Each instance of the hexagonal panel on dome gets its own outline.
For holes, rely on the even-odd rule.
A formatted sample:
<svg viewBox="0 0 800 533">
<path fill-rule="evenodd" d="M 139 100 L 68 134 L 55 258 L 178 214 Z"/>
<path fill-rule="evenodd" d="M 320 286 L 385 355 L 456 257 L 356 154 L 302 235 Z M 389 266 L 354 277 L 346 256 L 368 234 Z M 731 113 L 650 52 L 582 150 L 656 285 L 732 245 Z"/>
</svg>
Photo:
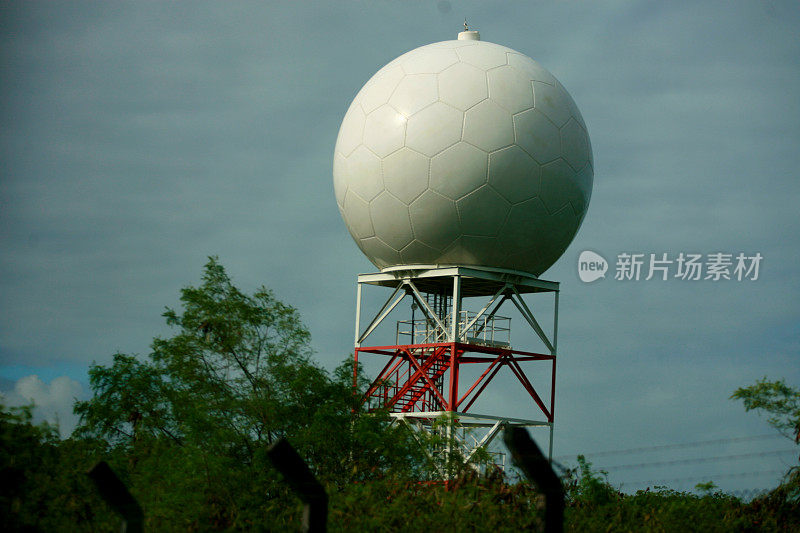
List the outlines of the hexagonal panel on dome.
<svg viewBox="0 0 800 533">
<path fill-rule="evenodd" d="M 459 143 L 445 150 L 431 159 L 430 178 L 430 188 L 453 200 L 463 197 L 487 182 L 488 154 L 482 150 L 464 142 Z"/>
<path fill-rule="evenodd" d="M 514 143 L 514 130 L 512 118 L 509 112 L 490 99 L 481 102 L 472 108 L 465 112 L 463 139 L 468 142 L 488 152 L 510 145 Z"/>
<path fill-rule="evenodd" d="M 359 145 L 347 158 L 348 179 L 347 184 L 349 189 L 357 194 L 364 200 L 368 202 L 377 196 L 384 189 L 381 177 L 381 161 L 376 155 L 363 145 Z"/>
<path fill-rule="evenodd" d="M 412 149 L 431 157 L 437 154 L 460 140 L 462 133 L 463 112 L 441 102 L 436 102 L 409 118 L 407 126 L 406 146 Z"/>
<path fill-rule="evenodd" d="M 413 202 L 409 208 L 414 234 L 417 239 L 438 250 L 444 250 L 458 235 L 460 230 L 458 214 L 456 209 L 455 202 L 440 195 L 429 189 Z"/>
<path fill-rule="evenodd" d="M 498 237 L 498 242 L 505 252 L 510 253 L 528 248 L 540 238 L 542 225 L 550 215 L 538 197 L 530 200 L 512 206 L 507 219 Z"/>
<path fill-rule="evenodd" d="M 489 184 L 502 196 L 512 204 L 528 200 L 537 196 L 539 192 L 541 171 L 538 163 L 526 152 L 518 146 L 514 145 L 489 154 Z"/>
<path fill-rule="evenodd" d="M 459 62 L 438 73 L 439 95 L 439 100 L 461 110 L 466 110 L 488 97 L 488 91 L 485 71 L 469 64 Z"/>
<path fill-rule="evenodd" d="M 521 271 L 528 272 L 538 276 L 551 265 L 543 264 L 536 248 L 531 248 L 526 250 L 516 250 L 504 256 L 503 262 L 506 268 Z"/>
<path fill-rule="evenodd" d="M 398 85 L 394 92 L 389 99 L 389 103 L 396 109 L 407 117 L 408 117 L 428 106 L 438 100 L 438 82 L 436 74 L 416 74 L 405 76 Z"/>
<path fill-rule="evenodd" d="M 497 245 L 495 238 L 489 237 L 462 235 L 444 251 L 439 260 L 439 264 L 470 265 L 493 266 L 501 266 L 502 252 Z"/>
<path fill-rule="evenodd" d="M 532 109 L 513 116 L 516 143 L 533 157 L 539 163 L 544 164 L 561 156 L 561 147 L 559 130 L 548 118 L 537 109 Z"/>
<path fill-rule="evenodd" d="M 403 146 L 407 119 L 390 105 L 386 104 L 376 109 L 367 116 L 364 127 L 364 137 L 363 144 L 380 157 L 385 157 Z"/>
<path fill-rule="evenodd" d="M 417 52 L 402 59 L 400 63 L 406 74 L 438 73 L 459 61 L 459 59 L 454 50 L 446 48 L 425 47 Z"/>
<path fill-rule="evenodd" d="M 591 199 L 593 180 L 593 170 L 590 164 L 588 164 L 576 174 L 575 179 L 576 186 L 582 191 L 584 200 L 583 205 L 579 205 L 573 204 L 574 211 L 579 218 L 582 219 L 586 212 L 586 210 Z"/>
<path fill-rule="evenodd" d="M 335 151 L 347 157 L 362 142 L 364 125 L 366 117 L 359 103 L 354 102 L 347 111 L 339 131 Z"/>
<path fill-rule="evenodd" d="M 507 53 L 508 64 L 517 69 L 526 73 L 530 79 L 556 86 L 557 82 L 556 78 L 548 71 L 535 61 L 528 57 L 518 53 Z"/>
<path fill-rule="evenodd" d="M 496 236 L 505 222 L 509 212 L 511 205 L 487 184 L 474 191 L 456 202 L 460 217 L 462 234 L 481 236 Z"/>
<path fill-rule="evenodd" d="M 402 263 L 402 259 L 399 252 L 386 244 L 376 237 L 361 239 L 358 243 L 365 255 L 379 268 L 384 268 Z"/>
<path fill-rule="evenodd" d="M 386 189 L 403 202 L 409 204 L 428 188 L 430 158 L 405 147 L 383 159 L 383 178 Z"/>
<path fill-rule="evenodd" d="M 561 137 L 563 158 L 567 161 L 574 170 L 579 171 L 587 164 L 589 159 L 588 137 L 586 133 L 574 118 L 570 118 L 566 125 L 561 128 Z"/>
<path fill-rule="evenodd" d="M 579 206 L 586 203 L 586 196 L 577 183 L 575 171 L 562 159 L 558 159 L 542 166 L 541 187 L 539 196 L 547 208 L 549 212 L 554 213 L 561 209 L 568 203 Z"/>
<path fill-rule="evenodd" d="M 581 113 L 573 99 L 569 93 L 561 86 L 567 99 L 571 118 L 575 119 L 584 131 L 587 132 L 588 137 L 588 130 Z"/>
<path fill-rule="evenodd" d="M 485 70 L 507 64 L 506 52 L 505 48 L 488 42 L 472 41 L 478 43 L 474 46 L 464 47 L 455 50 L 462 62 L 464 62 Z"/>
<path fill-rule="evenodd" d="M 343 207 L 343 212 L 349 227 L 354 236 L 360 239 L 366 238 L 376 235 L 373 226 L 370 216 L 369 204 L 361 199 L 350 191 L 348 191 L 345 196 Z"/>
<path fill-rule="evenodd" d="M 372 77 L 362 89 L 357 98 L 360 102 L 365 113 L 368 113 L 387 103 L 390 97 L 401 80 L 405 77 L 405 73 L 399 65 L 387 65 Z"/>
<path fill-rule="evenodd" d="M 498 245 L 496 238 L 471 235 L 464 235 L 459 239 L 458 246 L 461 250 L 462 257 L 471 261 L 471 263 L 486 266 L 502 265 L 502 251 Z"/>
<path fill-rule="evenodd" d="M 540 261 L 545 265 L 543 270 L 547 268 L 555 262 L 563 253 L 571 242 L 579 227 L 579 220 L 574 214 L 570 206 L 564 206 L 563 208 L 549 216 L 541 225 L 541 229 L 544 238 L 537 245 L 534 249 Z"/>
<path fill-rule="evenodd" d="M 534 107 L 546 115 L 556 126 L 561 127 L 568 121 L 571 116 L 570 106 L 569 102 L 571 99 L 561 87 L 535 81 L 532 82 L 534 95 Z"/>
<path fill-rule="evenodd" d="M 532 86 L 530 78 L 520 71 L 508 65 L 505 65 L 488 71 L 487 74 L 490 99 L 498 104 L 513 114 L 532 108 L 534 103 Z"/>
<path fill-rule="evenodd" d="M 440 251 L 428 246 L 420 241 L 414 240 L 400 252 L 403 263 L 408 265 L 415 264 L 435 264 L 441 253 Z"/>
<path fill-rule="evenodd" d="M 408 206 L 387 192 L 383 192 L 370 202 L 370 212 L 376 236 L 380 238 L 386 244 L 399 251 L 410 243 L 414 239 L 409 216 Z"/>
</svg>

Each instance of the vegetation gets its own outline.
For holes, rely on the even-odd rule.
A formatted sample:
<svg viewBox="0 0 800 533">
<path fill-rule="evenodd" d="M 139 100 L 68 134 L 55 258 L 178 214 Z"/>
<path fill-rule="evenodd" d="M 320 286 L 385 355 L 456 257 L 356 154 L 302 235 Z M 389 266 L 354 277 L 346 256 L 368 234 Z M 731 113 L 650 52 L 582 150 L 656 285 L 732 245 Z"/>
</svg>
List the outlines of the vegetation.
<svg viewBox="0 0 800 533">
<path fill-rule="evenodd" d="M 87 524 L 87 530 L 111 530 L 119 520 L 115 518 L 92 489 L 88 478 L 84 474 L 91 464 L 103 456 L 106 450 L 102 443 L 88 440 L 70 439 L 59 441 L 56 429 L 46 424 L 38 425 L 32 424 L 31 406 L 22 408 L 0 409 L 0 513 L 0 531 L 61 531 L 66 524 L 80 523 Z"/>
<path fill-rule="evenodd" d="M 742 400 L 747 411 L 754 410 L 769 413 L 768 422 L 786 436 L 794 440 L 796 444 L 800 442 L 800 390 L 787 386 L 783 380 L 769 381 L 764 377 L 753 385 L 737 389 L 731 397 L 733 399 L 738 399 Z"/>
<path fill-rule="evenodd" d="M 712 493 L 713 487 L 708 486 L 704 494 L 700 495 L 672 490 L 662 486 L 641 490 L 632 495 L 623 494 L 612 487 L 605 478 L 605 472 L 593 470 L 591 464 L 582 456 L 578 456 L 578 469 L 568 472 L 564 481 L 568 502 L 565 514 L 565 530 L 583 532 L 605 531 L 633 532 L 696 531 L 700 532 L 761 531 L 800 531 L 800 502 L 796 496 L 792 497 L 788 494 L 800 487 L 800 479 L 790 478 L 777 489 L 766 495 L 746 503 L 735 497 L 718 491 Z"/>
<path fill-rule="evenodd" d="M 262 531 L 299 529 L 300 505 L 267 460 L 266 448 L 278 438 L 287 437 L 323 483 L 330 497 L 329 527 L 333 530 L 541 530 L 544 500 L 528 482 L 513 482 L 497 471 L 483 477 L 463 468 L 449 484 L 440 483 L 436 470 L 405 428 L 390 425 L 386 414 L 365 414 L 352 391 L 352 364 L 349 359 L 331 374 L 312 361 L 308 333 L 295 309 L 278 301 L 265 287 L 248 296 L 234 286 L 222 267 L 213 257 L 205 267 L 201 285 L 181 290 L 181 308 L 163 313 L 174 335 L 155 339 L 146 358 L 117 353 L 109 365 L 93 365 L 90 370 L 91 399 L 74 405 L 81 423 L 70 439 L 59 440 L 52 426 L 32 424 L 31 408 L 0 409 L 0 528 L 4 531 L 111 531 L 118 522 L 90 484 L 84 472 L 98 460 L 108 461 L 143 507 L 148 531 Z M 800 482 L 796 468 L 778 490 L 749 504 L 715 491 L 713 485 L 704 486 L 702 495 L 680 493 L 661 487 L 627 496 L 619 492 L 581 456 L 577 468 L 564 476 L 567 499 L 565 522 L 567 531 L 800 531 Z M 763 380 L 756 389 L 737 390 L 748 409 L 765 409 L 777 418 L 774 426 L 784 430 L 797 421 L 797 392 L 783 385 L 776 389 Z"/>
</svg>

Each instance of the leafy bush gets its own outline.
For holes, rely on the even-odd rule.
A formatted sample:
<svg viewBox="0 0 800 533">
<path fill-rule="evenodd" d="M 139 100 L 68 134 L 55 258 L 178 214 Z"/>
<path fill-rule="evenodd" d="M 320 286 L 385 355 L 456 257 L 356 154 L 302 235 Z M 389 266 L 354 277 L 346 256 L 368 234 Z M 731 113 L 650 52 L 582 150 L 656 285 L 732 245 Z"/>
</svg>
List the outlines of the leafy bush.
<svg viewBox="0 0 800 533">
<path fill-rule="evenodd" d="M 567 498 L 565 514 L 565 530 L 579 532 L 609 531 L 630 532 L 700 531 L 704 532 L 755 531 L 800 531 L 800 504 L 797 497 L 800 492 L 800 478 L 796 468 L 783 484 L 764 497 L 746 503 L 735 497 L 718 491 L 713 493 L 713 484 L 705 484 L 702 495 L 676 491 L 664 486 L 658 486 L 627 495 L 616 490 L 608 483 L 605 470 L 595 471 L 583 456 L 578 456 L 578 468 L 568 471 L 564 481 Z"/>
</svg>

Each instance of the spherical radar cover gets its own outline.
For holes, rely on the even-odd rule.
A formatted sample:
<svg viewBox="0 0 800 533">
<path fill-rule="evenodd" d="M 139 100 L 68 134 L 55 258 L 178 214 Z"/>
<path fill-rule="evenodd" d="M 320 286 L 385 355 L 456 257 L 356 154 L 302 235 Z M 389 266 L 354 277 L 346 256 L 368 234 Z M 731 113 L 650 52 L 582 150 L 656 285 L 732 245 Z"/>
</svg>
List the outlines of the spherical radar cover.
<svg viewBox="0 0 800 533">
<path fill-rule="evenodd" d="M 540 275 L 560 257 L 574 237 L 584 217 L 591 196 L 593 176 L 592 152 L 586 126 L 574 101 L 555 77 L 533 60 L 509 48 L 478 40 L 453 40 L 420 47 L 399 57 L 378 71 L 357 94 L 344 117 L 336 143 L 333 170 L 336 200 L 348 229 L 363 253 L 380 269 L 403 265 L 473 265 L 517 270 Z"/>
</svg>

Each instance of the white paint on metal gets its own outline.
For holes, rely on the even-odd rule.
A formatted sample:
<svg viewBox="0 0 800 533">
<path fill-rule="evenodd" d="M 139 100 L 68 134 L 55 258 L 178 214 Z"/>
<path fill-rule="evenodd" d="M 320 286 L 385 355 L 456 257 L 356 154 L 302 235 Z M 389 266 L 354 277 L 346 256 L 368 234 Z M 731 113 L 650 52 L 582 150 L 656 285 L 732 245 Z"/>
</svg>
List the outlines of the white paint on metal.
<svg viewBox="0 0 800 533">
<path fill-rule="evenodd" d="M 437 314 L 430 306 L 426 300 L 421 294 L 415 285 L 411 280 L 405 280 L 405 283 L 412 289 L 415 300 L 423 311 L 427 318 L 431 319 L 444 334 L 447 335 L 447 341 L 450 342 L 454 340 L 450 337 L 446 327 Z"/>
<path fill-rule="evenodd" d="M 452 317 L 451 324 L 452 329 L 451 331 L 450 338 L 453 342 L 460 340 L 460 322 L 462 298 L 461 293 L 461 276 L 454 276 L 453 281 Z"/>
<path fill-rule="evenodd" d="M 471 321 L 465 325 L 464 330 L 465 333 L 471 329 L 476 323 L 484 314 L 492 304 L 496 301 L 498 297 L 502 296 L 508 288 L 510 284 L 505 284 L 489 299 L 483 307 L 479 310 Z M 484 321 L 484 325 L 489 320 L 491 320 L 491 316 Z M 492 317 L 494 313 L 493 311 Z"/>
<path fill-rule="evenodd" d="M 476 442 L 472 450 L 466 458 L 466 462 L 469 462 L 473 457 L 477 451 L 483 447 L 488 446 L 503 427 L 503 422 L 498 420 L 487 433 L 480 441 Z"/>
<path fill-rule="evenodd" d="M 552 344 L 528 307 L 520 295 L 515 290 L 515 294 L 510 298 L 523 316 L 552 354 L 554 349 Z"/>
<path fill-rule="evenodd" d="M 354 344 L 356 348 L 360 347 L 360 323 L 362 300 L 362 284 L 358 282 L 357 287 L 356 306 L 355 329 Z"/>
<path fill-rule="evenodd" d="M 557 355 L 557 349 L 558 327 L 558 317 L 559 301 L 560 291 L 556 289 L 554 296 L 554 309 L 553 330 L 552 355 Z"/>
</svg>

